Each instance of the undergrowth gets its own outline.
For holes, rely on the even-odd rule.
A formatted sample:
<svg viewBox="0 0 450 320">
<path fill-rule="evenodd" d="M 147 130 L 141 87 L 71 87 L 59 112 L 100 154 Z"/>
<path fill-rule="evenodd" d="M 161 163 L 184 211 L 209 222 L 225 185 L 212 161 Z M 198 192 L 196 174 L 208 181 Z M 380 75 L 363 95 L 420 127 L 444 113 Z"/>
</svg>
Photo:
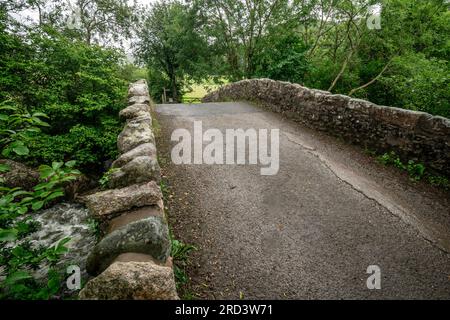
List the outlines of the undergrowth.
<svg viewBox="0 0 450 320">
<path fill-rule="evenodd" d="M 376 156 L 378 162 L 384 165 L 390 165 L 408 173 L 409 176 L 412 181 L 417 181 L 424 180 L 432 185 L 446 190 L 450 190 L 450 181 L 447 177 L 433 174 L 429 172 L 424 164 L 413 160 L 408 160 L 407 162 L 403 162 L 399 156 L 393 151 Z M 371 155 L 375 155 L 375 152 L 371 151 L 367 151 L 365 152 Z"/>
<path fill-rule="evenodd" d="M 195 299 L 195 294 L 189 290 L 189 277 L 186 270 L 190 262 L 189 260 L 189 256 L 192 251 L 197 249 L 196 247 L 190 244 L 187 244 L 177 239 L 176 238 L 171 228 L 169 226 L 169 233 L 171 244 L 171 255 L 173 259 L 173 267 L 176 284 L 176 288 L 182 299 L 187 300 Z M 160 183 L 160 187 L 162 192 L 165 203 L 167 203 L 170 190 L 170 188 L 167 183 L 163 178 Z M 167 215 L 167 211 L 165 208 L 166 213 Z"/>
</svg>

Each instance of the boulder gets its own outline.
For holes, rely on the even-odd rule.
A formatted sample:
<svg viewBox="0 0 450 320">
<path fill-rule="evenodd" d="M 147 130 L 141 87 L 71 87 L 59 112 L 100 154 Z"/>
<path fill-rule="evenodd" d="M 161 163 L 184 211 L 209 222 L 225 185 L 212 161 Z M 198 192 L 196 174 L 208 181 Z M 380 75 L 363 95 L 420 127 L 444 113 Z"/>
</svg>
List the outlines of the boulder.
<svg viewBox="0 0 450 320">
<path fill-rule="evenodd" d="M 142 116 L 146 116 L 151 117 L 150 114 L 150 108 L 148 104 L 134 104 L 120 111 L 119 115 L 121 118 L 130 119 L 136 118 Z"/>
<path fill-rule="evenodd" d="M 117 160 L 112 163 L 112 167 L 115 168 L 119 168 L 130 162 L 134 159 L 138 157 L 145 156 L 153 158 L 157 158 L 157 151 L 155 145 L 152 143 L 146 143 L 140 145 L 129 151 L 121 155 Z"/>
<path fill-rule="evenodd" d="M 158 204 L 163 196 L 158 185 L 154 182 L 149 182 L 149 183 L 133 185 L 120 189 L 116 189 L 100 192 L 86 196 L 80 199 L 83 201 L 94 217 L 101 219 L 112 218 L 114 214 L 134 208 L 148 206 Z"/>
<path fill-rule="evenodd" d="M 118 138 L 118 148 L 120 153 L 125 153 L 129 151 L 142 144 L 149 143 L 155 143 L 155 138 L 152 129 L 151 118 L 144 117 L 141 117 L 128 121 L 123 130 L 120 134 Z"/>
<path fill-rule="evenodd" d="M 151 262 L 115 262 L 99 276 L 89 281 L 79 294 L 79 299 L 90 300 L 178 300 L 173 272 L 171 268 L 159 266 Z"/>
<path fill-rule="evenodd" d="M 140 104 L 144 104 L 151 105 L 152 102 L 149 95 L 143 95 L 141 96 L 135 96 L 131 97 L 128 99 L 128 103 L 129 105 Z"/>
<path fill-rule="evenodd" d="M 144 81 L 138 81 L 130 85 L 129 89 L 128 94 L 129 97 L 136 96 L 142 96 L 147 95 L 149 94 L 148 89 L 147 83 Z"/>
<path fill-rule="evenodd" d="M 173 269 L 173 261 L 172 257 L 169 256 L 166 262 L 163 264 L 160 263 L 150 256 L 145 254 L 135 253 L 125 253 L 120 255 L 115 259 L 113 263 L 118 262 L 151 262 L 160 266 L 168 267 L 172 269 Z"/>
<path fill-rule="evenodd" d="M 153 216 L 145 219 L 130 223 L 114 231 L 107 235 L 96 245 L 88 256 L 86 268 L 89 274 L 96 276 L 105 270 L 120 254 L 127 253 L 140 253 L 150 255 L 157 261 L 161 263 L 165 263 L 170 253 L 170 244 L 168 227 L 162 218 Z"/>
<path fill-rule="evenodd" d="M 161 178 L 160 172 L 160 168 L 156 157 L 142 156 L 137 157 L 117 170 L 111 173 L 108 184 L 109 188 L 118 188 L 125 187 L 130 185 L 153 181 L 159 182 Z"/>
<path fill-rule="evenodd" d="M 40 175 L 38 171 L 32 169 L 25 165 L 11 160 L 1 159 L 0 164 L 8 165 L 9 171 L 2 173 L 0 173 L 0 177 L 3 181 L 3 185 L 10 188 L 14 188 L 19 187 L 26 190 L 30 190 L 39 183 L 39 177 Z"/>
<path fill-rule="evenodd" d="M 167 220 L 163 208 L 162 209 L 163 203 L 162 206 L 158 205 L 144 207 L 122 213 L 121 215 L 110 220 L 107 224 L 106 230 L 106 234 L 111 233 L 133 222 L 139 221 L 153 216 L 160 217 L 166 222 Z"/>
<path fill-rule="evenodd" d="M 81 194 L 89 191 L 96 187 L 97 181 L 93 179 L 89 179 L 86 175 L 80 174 L 82 175 L 77 176 L 75 180 L 69 182 L 64 185 L 64 189 L 66 198 L 70 200 L 74 200 Z"/>
</svg>

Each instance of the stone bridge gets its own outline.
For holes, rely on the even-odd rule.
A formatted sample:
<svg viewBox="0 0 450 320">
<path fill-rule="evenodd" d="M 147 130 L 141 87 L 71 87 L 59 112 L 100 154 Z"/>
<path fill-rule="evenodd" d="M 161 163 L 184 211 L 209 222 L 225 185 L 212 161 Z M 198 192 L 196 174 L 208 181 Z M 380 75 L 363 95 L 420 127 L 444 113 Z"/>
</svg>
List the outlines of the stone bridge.
<svg viewBox="0 0 450 320">
<path fill-rule="evenodd" d="M 450 198 L 448 193 L 411 180 L 398 169 L 381 165 L 365 152 L 365 148 L 382 152 L 394 151 L 406 161 L 412 159 L 425 164 L 426 168 L 440 174 L 450 173 L 450 120 L 423 113 L 374 105 L 369 102 L 309 89 L 294 84 L 263 79 L 243 81 L 225 86 L 205 97 L 203 104 L 156 105 L 156 115 L 163 131 L 158 142 L 160 152 L 168 161 L 164 171 L 175 193 L 169 202 L 173 228 L 186 242 L 195 244 L 200 248 L 194 254 L 191 271 L 193 291 L 205 298 L 239 298 L 240 292 L 247 298 L 301 299 L 320 298 L 450 298 Z M 279 172 L 275 175 L 261 176 L 261 165 L 219 165 L 173 164 L 170 153 L 178 141 L 170 141 L 175 129 L 186 128 L 194 138 L 194 122 L 202 122 L 202 130 L 219 129 L 223 134 L 228 129 L 279 129 Z M 369 290 L 366 285 L 367 269 L 371 265 L 380 266 L 382 279 L 382 290 Z"/>
<path fill-rule="evenodd" d="M 260 79 L 242 81 L 222 88 L 206 97 L 203 104 L 168 104 L 156 105 L 154 114 L 161 131 L 156 139 L 162 174 L 170 186 L 170 193 L 163 205 L 155 187 L 141 188 L 129 192 L 143 194 L 141 203 L 130 204 L 124 197 L 113 203 L 119 208 L 113 212 L 125 212 L 110 225 L 115 230 L 132 221 L 140 221 L 143 216 L 130 207 L 143 206 L 148 210 L 169 207 L 169 223 L 178 237 L 196 246 L 188 270 L 191 277 L 190 290 L 200 298 L 225 299 L 305 299 L 450 298 L 450 199 L 448 191 L 437 189 L 423 182 L 412 181 L 406 174 L 393 167 L 381 165 L 364 150 L 394 151 L 404 159 L 414 159 L 436 174 L 449 174 L 450 126 L 448 119 L 417 112 L 379 106 L 360 100 L 310 89 L 288 83 Z M 142 134 L 122 135 L 119 139 L 119 148 L 123 154 L 115 164 L 118 169 L 111 178 L 112 188 L 129 188 L 137 183 L 159 180 L 159 167 L 155 157 L 156 149 L 136 150 L 140 145 L 154 142 L 141 127 L 151 123 L 148 112 L 135 106 L 121 113 L 128 121 L 125 130 L 138 118 L 134 131 Z M 279 168 L 274 175 L 261 175 L 262 162 L 231 164 L 225 161 L 207 165 L 202 153 L 209 144 L 226 159 L 227 146 L 235 140 L 215 140 L 229 129 L 253 129 L 258 132 L 279 130 Z M 159 279 L 168 279 L 166 248 L 142 246 L 110 249 L 105 245 L 94 250 L 95 262 L 91 264 L 93 274 L 111 273 L 120 274 L 117 256 L 125 263 L 145 260 L 141 254 L 149 255 L 157 267 L 147 267 Z M 174 147 L 182 141 L 181 135 L 174 132 L 188 134 L 193 139 L 200 137 L 200 155 L 195 141 L 190 142 L 193 157 L 177 165 L 172 160 Z M 150 243 L 164 243 L 164 223 L 152 221 L 151 229 L 136 228 L 157 236 Z M 93 298 L 100 293 L 95 288 L 109 283 L 101 275 L 84 291 L 83 298 Z M 369 272 L 374 265 L 380 271 L 381 289 L 370 289 Z M 168 298 L 174 297 L 170 288 L 165 288 L 158 295 Z M 147 98 L 131 97 L 130 103 L 145 104 Z M 249 159 L 252 144 L 250 139 L 243 154 Z M 112 214 L 101 208 L 92 208 L 104 217 Z M 215 139 L 205 138 L 205 132 L 215 132 Z M 110 202 L 119 195 L 106 194 Z M 114 261 L 115 270 L 106 269 Z M 233 148 L 233 159 L 240 151 Z M 95 207 L 97 199 L 91 199 L 91 206 Z M 116 234 L 116 242 L 125 236 Z M 143 296 L 131 294 L 127 297 L 138 298 Z"/>
</svg>

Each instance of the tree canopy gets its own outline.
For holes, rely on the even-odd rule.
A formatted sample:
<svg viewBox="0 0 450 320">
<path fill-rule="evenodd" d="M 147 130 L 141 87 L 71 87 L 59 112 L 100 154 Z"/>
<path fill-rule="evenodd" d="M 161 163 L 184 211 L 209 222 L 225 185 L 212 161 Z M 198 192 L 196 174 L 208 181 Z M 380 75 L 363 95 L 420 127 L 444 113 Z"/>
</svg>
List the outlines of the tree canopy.
<svg viewBox="0 0 450 320">
<path fill-rule="evenodd" d="M 159 98 L 163 86 L 171 89 L 176 101 L 179 97 L 184 83 L 189 79 L 220 77 L 233 81 L 246 78 L 263 77 L 294 82 L 315 88 L 368 99 L 376 103 L 422 111 L 449 117 L 450 113 L 448 72 L 450 15 L 448 2 L 440 0 L 295 0 L 196 0 L 187 2 L 171 1 L 159 1 L 145 13 L 143 21 L 138 27 L 138 39 L 136 43 L 141 60 L 147 64 L 151 76 L 160 86 L 155 93 Z"/>
</svg>

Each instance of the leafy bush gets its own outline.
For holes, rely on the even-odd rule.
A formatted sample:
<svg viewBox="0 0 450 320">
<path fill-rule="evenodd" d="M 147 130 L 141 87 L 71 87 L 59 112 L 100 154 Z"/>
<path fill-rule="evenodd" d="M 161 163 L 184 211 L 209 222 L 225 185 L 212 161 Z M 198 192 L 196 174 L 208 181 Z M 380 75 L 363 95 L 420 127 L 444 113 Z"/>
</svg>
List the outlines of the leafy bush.
<svg viewBox="0 0 450 320">
<path fill-rule="evenodd" d="M 392 165 L 398 168 L 407 172 L 411 180 L 416 181 L 422 180 L 425 177 L 427 181 L 431 184 L 435 186 L 444 188 L 445 189 L 449 189 L 450 185 L 448 178 L 441 176 L 437 176 L 426 172 L 426 168 L 424 164 L 418 163 L 414 160 L 410 160 L 405 164 L 395 152 L 391 151 L 377 157 L 378 162 L 384 165 Z"/>
<path fill-rule="evenodd" d="M 402 162 L 399 156 L 393 151 L 382 155 L 377 158 L 379 162 L 385 165 L 392 165 L 399 169 L 407 171 L 411 179 L 416 181 L 421 180 L 425 172 L 425 167 L 422 163 L 417 163 L 413 160 L 409 160 L 406 164 Z"/>
<path fill-rule="evenodd" d="M 121 78 L 122 78 L 129 82 L 134 82 L 141 79 L 146 79 L 148 76 L 148 72 L 146 68 L 141 68 L 129 63 L 124 65 L 120 68 L 120 74 Z"/>
<path fill-rule="evenodd" d="M 30 140 L 32 135 L 41 131 L 39 127 L 47 126 L 49 125 L 40 118 L 48 118 L 45 114 L 37 112 L 31 115 L 31 114 L 22 110 L 10 100 L 0 102 L 0 127 L 0 147 L 2 150 L 2 156 L 9 157 L 12 153 L 20 156 L 29 154 L 29 150 L 26 145 Z"/>
<path fill-rule="evenodd" d="M 40 175 L 40 183 L 34 187 L 32 192 L 25 191 L 20 188 L 11 188 L 0 186 L 0 236 L 0 242 L 9 241 L 14 241 L 17 237 L 18 231 L 14 226 L 17 217 L 26 213 L 30 210 L 35 211 L 39 210 L 56 199 L 64 196 L 63 184 L 75 180 L 80 173 L 80 171 L 73 169 L 76 161 L 71 161 L 64 164 L 60 162 L 53 162 L 52 166 L 43 165 L 39 167 Z M 3 172 L 8 169 L 3 168 Z"/>
<path fill-rule="evenodd" d="M 411 54 L 409 55 L 396 58 L 393 62 L 389 72 L 384 76 L 380 78 L 378 86 L 374 86 L 372 90 L 377 90 L 379 96 L 372 100 L 379 100 L 387 105 L 425 112 L 450 118 L 450 80 L 448 76 L 448 62 L 434 59 L 427 59 L 421 54 Z"/>
<path fill-rule="evenodd" d="M 309 70 L 309 65 L 305 56 L 307 49 L 299 35 L 293 32 L 289 32 L 284 29 L 282 34 L 278 33 L 275 35 L 270 36 L 263 40 L 263 44 L 256 54 L 255 59 L 255 76 L 258 77 L 270 78 L 275 80 L 288 81 L 296 83 L 303 83 L 306 72 Z"/>
<path fill-rule="evenodd" d="M 29 110 L 35 116 L 44 113 L 48 115 L 48 122 L 51 126 L 35 134 L 29 142 L 30 152 L 25 159 L 32 165 L 57 161 L 76 160 L 81 169 L 97 173 L 103 169 L 103 162 L 116 156 L 116 140 L 122 126 L 117 114 L 126 104 L 127 81 L 121 78 L 121 65 L 125 58 L 115 50 L 103 48 L 67 38 L 52 29 L 27 31 L 21 36 L 0 30 L 0 100 L 12 99 L 18 105 Z"/>
<path fill-rule="evenodd" d="M 0 299 L 5 299 L 48 300 L 57 294 L 60 290 L 62 276 L 53 268 L 48 269 L 47 283 L 42 284 L 37 281 L 27 269 L 32 269 L 36 270 L 43 262 L 53 266 L 59 259 L 61 255 L 65 254 L 68 250 L 65 245 L 70 239 L 65 237 L 55 245 L 49 248 L 44 248 L 32 249 L 29 243 L 12 248 L 3 248 L 0 252 L 0 264 L 8 266 L 6 279 L 0 285 Z"/>
<path fill-rule="evenodd" d="M 172 238 L 171 243 L 171 255 L 174 261 L 174 273 L 177 287 L 184 285 L 188 282 L 188 277 L 185 270 L 186 268 L 189 254 L 192 250 L 196 250 L 196 247 L 193 246 Z"/>
<path fill-rule="evenodd" d="M 99 179 L 99 183 L 102 189 L 107 189 L 109 183 L 111 178 L 112 174 L 118 171 L 120 169 L 118 168 L 112 168 L 103 174 L 103 176 Z"/>
<path fill-rule="evenodd" d="M 450 188 L 450 179 L 449 179 L 446 177 L 441 176 L 429 175 L 427 178 L 428 182 L 434 186 L 442 188 L 446 190 L 449 190 Z"/>
</svg>

